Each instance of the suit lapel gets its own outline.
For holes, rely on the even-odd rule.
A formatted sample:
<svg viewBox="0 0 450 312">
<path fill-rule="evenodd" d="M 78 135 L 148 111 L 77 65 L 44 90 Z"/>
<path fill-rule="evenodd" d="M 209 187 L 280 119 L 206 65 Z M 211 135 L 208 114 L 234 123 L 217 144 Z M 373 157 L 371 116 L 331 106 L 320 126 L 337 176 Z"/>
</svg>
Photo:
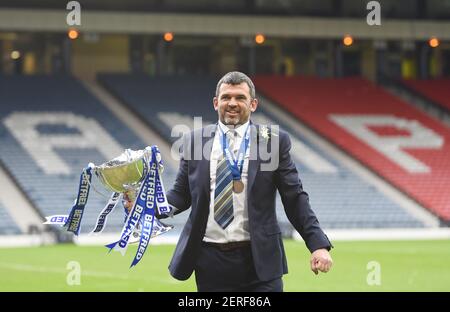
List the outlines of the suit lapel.
<svg viewBox="0 0 450 312">
<path fill-rule="evenodd" d="M 207 194 L 208 202 L 210 198 L 210 160 L 212 149 L 213 142 L 217 125 L 218 124 L 213 124 L 215 125 L 210 125 L 206 126 L 203 130 L 202 137 L 202 149 L 204 153 L 203 157 L 201 159 L 199 164 L 200 168 L 199 172 L 200 174 L 199 179 L 199 183 L 202 183 L 201 187 L 205 194 Z M 209 139 L 211 143 L 206 150 L 204 148 Z"/>
<path fill-rule="evenodd" d="M 251 133 L 250 155 L 248 169 L 247 193 L 248 203 L 252 193 L 251 190 L 255 181 L 255 179 L 259 166 L 260 160 L 258 156 L 258 137 L 257 133 L 258 133 L 259 126 L 251 123 L 250 129 Z"/>
</svg>

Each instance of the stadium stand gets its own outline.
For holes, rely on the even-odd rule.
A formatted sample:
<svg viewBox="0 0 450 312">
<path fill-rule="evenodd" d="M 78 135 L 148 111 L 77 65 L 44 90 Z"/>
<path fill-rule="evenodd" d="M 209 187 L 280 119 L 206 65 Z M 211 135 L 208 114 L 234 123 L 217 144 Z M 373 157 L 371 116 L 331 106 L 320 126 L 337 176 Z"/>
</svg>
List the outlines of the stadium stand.
<svg viewBox="0 0 450 312">
<path fill-rule="evenodd" d="M 324 79 L 308 77 L 286 77 L 258 76 L 254 81 L 261 92 L 323 136 L 370 168 L 376 173 L 438 216 L 444 224 L 448 224 L 450 220 L 450 194 L 447 189 L 450 184 L 450 159 L 448 155 L 450 151 L 450 130 L 442 124 L 371 83 L 361 78 Z"/>
<path fill-rule="evenodd" d="M 19 228 L 11 217 L 7 211 L 3 206 L 1 202 L 0 204 L 0 235 L 8 235 L 21 234 L 21 232 Z"/>
<path fill-rule="evenodd" d="M 450 112 L 450 79 L 446 78 L 440 78 L 442 79 L 424 80 L 415 80 L 411 79 L 402 81 L 402 84 L 419 95 L 426 98 L 431 101 L 435 104 L 440 106 Z"/>
<path fill-rule="evenodd" d="M 117 97 L 131 109 L 141 116 L 150 126 L 169 142 L 173 142 L 181 136 L 171 136 L 172 126 L 178 124 L 187 124 L 191 127 L 193 116 L 202 116 L 207 120 L 203 120 L 204 125 L 216 120 L 217 116 L 212 108 L 212 99 L 214 95 L 217 80 L 212 78 L 196 76 L 188 77 L 182 77 L 170 76 L 154 78 L 142 75 L 110 74 L 102 74 L 98 76 L 99 82 L 110 92 Z"/>
<path fill-rule="evenodd" d="M 322 225 L 326 228 L 369 228 L 422 227 L 422 222 L 416 219 L 379 191 L 364 181 L 303 136 L 287 126 L 282 127 L 291 134 L 294 158 L 306 190 L 310 194 L 312 205 L 318 215 Z M 217 115 L 212 106 L 212 99 L 216 87 L 217 79 L 212 77 L 163 77 L 153 78 L 146 76 L 114 74 L 104 74 L 99 76 L 99 82 L 134 111 L 140 114 L 144 120 L 167 140 L 172 142 L 177 138 L 170 135 L 172 127 L 178 124 L 183 124 L 193 128 L 193 116 L 203 116 L 203 125 L 215 122 Z M 262 103 L 252 117 L 255 122 L 263 124 L 284 124 L 264 108 L 266 104 Z M 287 221 L 281 203 L 278 198 L 278 217 L 281 224 L 287 226 Z"/>
<path fill-rule="evenodd" d="M 0 160 L 19 186 L 27 195 L 42 216 L 61 214 L 68 214 L 76 196 L 81 169 L 91 162 L 100 164 L 120 154 L 124 148 L 141 149 L 145 147 L 144 143 L 82 86 L 76 79 L 66 76 L 0 76 L 0 114 L 2 121 L 0 125 Z M 107 202 L 107 198 L 100 196 L 92 188 L 81 227 L 81 233 L 89 232 L 93 227 L 98 214 Z M 118 231 L 122 228 L 124 216 L 123 208 L 119 207 L 110 215 L 105 232 Z M 164 176 L 169 184 L 174 179 L 174 168 L 167 167 Z M 103 194 L 109 196 L 108 192 L 94 182 L 94 187 Z"/>
</svg>

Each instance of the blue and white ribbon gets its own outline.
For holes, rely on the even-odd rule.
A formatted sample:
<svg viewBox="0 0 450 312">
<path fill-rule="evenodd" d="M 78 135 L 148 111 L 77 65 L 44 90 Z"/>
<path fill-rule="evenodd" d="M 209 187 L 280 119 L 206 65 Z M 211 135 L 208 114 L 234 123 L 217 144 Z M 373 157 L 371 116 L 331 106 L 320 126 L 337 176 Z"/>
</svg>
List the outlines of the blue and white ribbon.
<svg viewBox="0 0 450 312">
<path fill-rule="evenodd" d="M 153 224 L 155 215 L 156 193 L 155 195 L 156 187 L 156 181 L 158 177 L 158 164 L 156 163 L 154 153 L 153 153 L 148 176 L 147 185 L 148 186 L 147 191 L 146 198 L 145 209 L 142 222 L 142 226 L 141 235 L 137 251 L 130 267 L 135 266 L 142 258 L 149 244 L 153 228 Z"/>
<path fill-rule="evenodd" d="M 114 209 L 117 205 L 122 196 L 122 194 L 117 192 L 113 192 L 108 202 L 97 218 L 96 224 L 91 234 L 97 234 L 101 233 L 106 225 L 108 216 Z"/>
<path fill-rule="evenodd" d="M 68 215 L 54 215 L 45 217 L 46 219 L 46 220 L 43 224 L 57 225 L 64 226 L 67 221 L 68 217 Z"/>
<path fill-rule="evenodd" d="M 106 247 L 110 248 L 110 252 L 112 250 L 119 251 L 123 255 L 124 255 L 128 246 L 128 241 L 134 229 L 137 225 L 141 218 L 143 214 L 146 201 L 147 188 L 147 176 L 142 183 L 139 190 L 138 195 L 122 229 L 121 235 L 119 241 L 106 245 Z"/>
<path fill-rule="evenodd" d="M 91 162 L 83 171 L 80 177 L 78 193 L 77 197 L 66 222 L 64 226 L 67 226 L 67 231 L 72 232 L 76 235 L 78 235 L 80 230 L 81 222 L 84 211 L 84 209 L 88 199 L 90 187 L 92 176 L 92 170 L 94 166 Z"/>
<path fill-rule="evenodd" d="M 137 265 L 142 258 L 148 246 L 154 230 L 155 224 L 158 231 L 158 222 L 155 218 L 155 206 L 157 207 L 159 214 L 166 214 L 170 215 L 172 210 L 169 206 L 164 187 L 160 174 L 160 170 L 162 167 L 161 155 L 157 146 L 152 146 L 152 157 L 149 164 L 148 183 L 146 209 L 143 217 L 141 238 L 139 244 L 135 257 L 130 267 Z"/>
<path fill-rule="evenodd" d="M 156 184 L 156 201 L 159 215 L 171 215 L 172 211 L 172 208 L 170 207 L 167 199 L 165 190 L 162 179 L 159 176 L 159 171 L 158 174 L 158 178 Z"/>
</svg>

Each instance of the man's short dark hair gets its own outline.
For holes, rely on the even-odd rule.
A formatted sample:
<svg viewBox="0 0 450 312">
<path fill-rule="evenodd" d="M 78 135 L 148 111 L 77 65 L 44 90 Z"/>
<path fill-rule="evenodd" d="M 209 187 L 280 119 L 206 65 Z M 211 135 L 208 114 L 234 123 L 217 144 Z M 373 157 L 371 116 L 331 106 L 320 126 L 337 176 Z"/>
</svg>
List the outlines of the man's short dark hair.
<svg viewBox="0 0 450 312">
<path fill-rule="evenodd" d="M 243 73 L 236 71 L 232 71 L 234 72 L 229 72 L 222 77 L 219 81 L 216 88 L 216 96 L 220 95 L 219 94 L 219 90 L 222 84 L 238 85 L 244 82 L 249 86 L 251 99 L 252 98 L 253 100 L 256 96 L 255 91 L 255 87 L 253 83 L 249 77 Z"/>
</svg>

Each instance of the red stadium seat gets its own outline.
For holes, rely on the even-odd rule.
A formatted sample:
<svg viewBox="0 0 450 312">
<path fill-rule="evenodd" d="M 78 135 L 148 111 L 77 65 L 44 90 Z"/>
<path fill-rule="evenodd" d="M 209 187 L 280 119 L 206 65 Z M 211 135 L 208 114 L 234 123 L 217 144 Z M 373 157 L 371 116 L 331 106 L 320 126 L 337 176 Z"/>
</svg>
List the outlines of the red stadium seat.
<svg viewBox="0 0 450 312">
<path fill-rule="evenodd" d="M 404 85 L 413 90 L 419 94 L 431 100 L 442 107 L 450 111 L 450 79 L 444 79 L 428 80 L 404 80 L 403 83 Z"/>
<path fill-rule="evenodd" d="M 326 79 L 305 77 L 287 77 L 259 76 L 254 78 L 258 90 L 264 95 L 280 105 L 326 138 L 334 143 L 402 191 L 437 215 L 446 222 L 450 221 L 450 129 L 437 121 L 373 84 L 361 78 Z"/>
</svg>

